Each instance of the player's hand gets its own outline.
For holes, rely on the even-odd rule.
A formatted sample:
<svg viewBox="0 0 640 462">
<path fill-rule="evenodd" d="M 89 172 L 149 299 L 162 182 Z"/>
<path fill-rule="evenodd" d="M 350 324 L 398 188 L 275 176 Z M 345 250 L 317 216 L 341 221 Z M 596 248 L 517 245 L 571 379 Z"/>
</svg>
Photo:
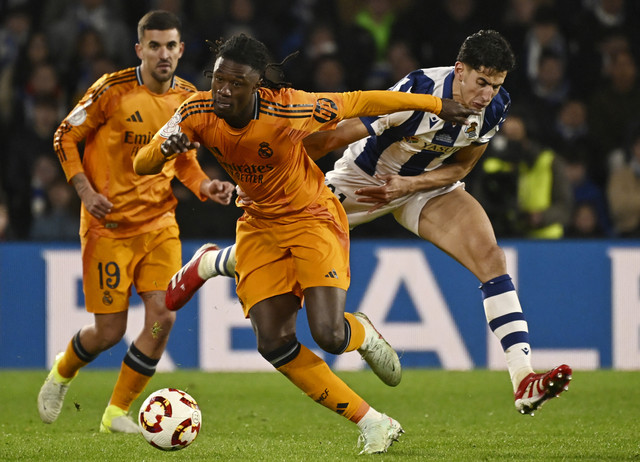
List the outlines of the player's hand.
<svg viewBox="0 0 640 462">
<path fill-rule="evenodd" d="M 456 124 L 469 125 L 468 117 L 472 115 L 479 115 L 480 112 L 469 108 L 451 99 L 446 98 L 442 98 L 442 108 L 438 116 L 439 117 L 444 120 Z"/>
<path fill-rule="evenodd" d="M 168 138 L 161 144 L 160 149 L 164 157 L 170 157 L 175 154 L 184 153 L 190 150 L 200 148 L 200 142 L 191 142 L 185 133 L 181 133 L 172 135 Z"/>
<path fill-rule="evenodd" d="M 89 213 L 97 219 L 103 219 L 107 214 L 111 213 L 113 205 L 104 195 L 97 192 L 93 187 L 83 172 L 74 175 L 71 181 L 76 190 L 81 201 Z"/>
<path fill-rule="evenodd" d="M 208 181 L 205 180 L 201 185 L 201 192 L 211 200 L 223 205 L 228 205 L 231 201 L 234 189 L 234 185 L 227 181 L 222 181 L 217 179 L 213 179 Z"/>
<path fill-rule="evenodd" d="M 98 219 L 102 219 L 112 211 L 113 204 L 103 195 L 94 191 L 87 191 L 81 195 L 81 200 L 85 207 L 91 215 Z"/>
<path fill-rule="evenodd" d="M 238 185 L 236 185 L 235 190 L 236 188 L 236 192 L 241 204 L 246 206 L 250 206 L 253 202 L 253 201 L 242 188 Z"/>
<path fill-rule="evenodd" d="M 409 178 L 398 175 L 382 175 L 377 174 L 374 176 L 384 184 L 377 186 L 369 186 L 356 190 L 354 194 L 358 195 L 357 202 L 373 204 L 373 207 L 369 209 L 368 213 L 371 213 L 383 206 L 398 198 L 399 198 L 411 193 Z"/>
</svg>

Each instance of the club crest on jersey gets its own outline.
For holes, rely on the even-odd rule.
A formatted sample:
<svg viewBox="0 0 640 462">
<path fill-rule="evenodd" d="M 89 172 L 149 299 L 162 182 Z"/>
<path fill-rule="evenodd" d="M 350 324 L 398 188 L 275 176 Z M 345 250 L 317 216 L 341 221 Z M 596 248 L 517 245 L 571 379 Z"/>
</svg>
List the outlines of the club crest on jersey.
<svg viewBox="0 0 640 462">
<path fill-rule="evenodd" d="M 110 292 L 105 290 L 103 294 L 103 298 L 102 300 L 103 304 L 108 306 L 112 304 L 113 302 L 113 298 L 110 293 Z"/>
<path fill-rule="evenodd" d="M 325 123 L 331 121 L 337 117 L 337 106 L 333 100 L 326 98 L 319 98 L 316 102 L 313 115 L 314 119 L 321 123 Z"/>
<path fill-rule="evenodd" d="M 468 126 L 467 126 L 464 132 L 468 139 L 473 139 L 478 138 L 478 135 L 477 130 L 478 126 L 477 122 L 473 122 Z"/>
<path fill-rule="evenodd" d="M 259 146 L 258 153 L 259 157 L 263 158 L 265 159 L 270 157 L 273 155 L 273 151 L 268 142 L 261 142 Z"/>
<path fill-rule="evenodd" d="M 168 138 L 172 135 L 181 133 L 181 129 L 179 125 L 182 119 L 180 113 L 175 113 L 167 123 L 161 129 L 159 134 L 164 138 Z"/>
</svg>

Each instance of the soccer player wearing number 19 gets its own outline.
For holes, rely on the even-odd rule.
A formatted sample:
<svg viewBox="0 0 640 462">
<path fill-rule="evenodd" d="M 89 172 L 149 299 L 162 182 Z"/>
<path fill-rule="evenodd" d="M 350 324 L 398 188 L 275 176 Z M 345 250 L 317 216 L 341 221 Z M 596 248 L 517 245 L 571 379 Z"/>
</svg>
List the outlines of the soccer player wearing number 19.
<svg viewBox="0 0 640 462">
<path fill-rule="evenodd" d="M 170 278 L 181 265 L 181 246 L 174 212 L 177 203 L 170 184 L 175 175 L 202 200 L 210 199 L 223 204 L 230 203 L 233 187 L 232 183 L 210 180 L 200 168 L 194 150 L 167 164 L 159 174 L 152 176 L 137 176 L 133 169 L 133 156 L 171 116 L 176 108 L 196 90 L 192 84 L 173 75 L 184 48 L 181 38 L 181 23 L 174 14 L 163 11 L 152 11 L 139 20 L 136 51 L 142 65 L 103 76 L 91 86 L 82 99 L 61 124 L 55 135 L 54 146 L 67 178 L 75 187 L 82 202 L 80 231 L 83 269 L 83 286 L 87 311 L 94 314 L 93 324 L 82 327 L 71 339 L 65 352 L 58 355 L 37 399 L 40 416 L 45 423 L 53 423 L 60 413 L 69 384 L 79 370 L 122 339 L 126 330 L 131 286 L 135 286 L 144 303 L 145 315 L 143 328 L 126 353 L 110 400 L 100 423 L 100 432 L 139 433 L 139 426 L 126 415 L 132 403 L 141 394 L 153 375 L 166 346 L 176 315 L 165 307 L 165 292 Z M 77 144 L 85 139 L 86 143 L 82 162 Z"/>
</svg>

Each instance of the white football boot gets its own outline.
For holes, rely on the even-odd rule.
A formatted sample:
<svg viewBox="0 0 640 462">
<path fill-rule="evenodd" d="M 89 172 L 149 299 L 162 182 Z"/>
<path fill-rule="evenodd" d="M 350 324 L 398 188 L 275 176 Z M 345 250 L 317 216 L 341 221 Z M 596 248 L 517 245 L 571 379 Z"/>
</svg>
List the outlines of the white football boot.
<svg viewBox="0 0 640 462">
<path fill-rule="evenodd" d="M 400 383 L 402 375 L 401 366 L 397 353 L 376 329 L 366 315 L 360 311 L 353 314 L 363 325 L 365 329 L 365 339 L 361 347 L 357 350 L 373 371 L 384 383 L 390 386 L 396 386 Z"/>
<path fill-rule="evenodd" d="M 132 419 L 127 412 L 114 405 L 109 405 L 106 409 L 102 417 L 100 428 L 100 433 L 121 433 L 136 434 L 141 432 L 140 427 Z"/>
<path fill-rule="evenodd" d="M 385 453 L 387 450 L 404 432 L 399 422 L 382 413 L 380 418 L 368 423 L 364 425 L 359 436 L 358 445 L 365 444 L 360 454 L 368 454 Z"/>
<path fill-rule="evenodd" d="M 53 365 L 39 392 L 37 399 L 38 408 L 41 420 L 45 423 L 53 423 L 58 417 L 62 409 L 64 399 L 69 387 L 70 382 L 73 378 L 61 382 L 56 377 L 57 365 L 65 353 L 62 352 L 57 354 Z"/>
</svg>

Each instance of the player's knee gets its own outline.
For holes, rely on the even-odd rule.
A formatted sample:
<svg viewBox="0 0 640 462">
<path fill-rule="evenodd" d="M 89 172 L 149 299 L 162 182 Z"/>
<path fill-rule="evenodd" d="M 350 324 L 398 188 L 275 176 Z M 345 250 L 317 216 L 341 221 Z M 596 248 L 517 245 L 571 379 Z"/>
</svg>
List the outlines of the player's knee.
<svg viewBox="0 0 640 462">
<path fill-rule="evenodd" d="M 327 327 L 320 329 L 311 329 L 312 336 L 317 345 L 326 352 L 333 354 L 340 354 L 344 349 L 344 339 L 345 341 L 344 327 L 340 326 L 339 328 L 333 328 Z"/>
<path fill-rule="evenodd" d="M 145 327 L 151 335 L 152 339 L 159 343 L 163 343 L 168 336 L 175 322 L 176 317 L 174 312 L 167 311 L 168 315 L 163 314 L 158 316 L 151 317 L 146 324 Z"/>
<path fill-rule="evenodd" d="M 176 319 L 176 312 L 166 309 L 158 312 L 154 312 L 151 317 L 151 324 L 161 327 L 167 331 L 170 331 L 174 324 Z"/>
<path fill-rule="evenodd" d="M 126 331 L 126 326 L 123 328 L 119 326 L 108 326 L 98 330 L 98 342 L 100 346 L 100 350 L 103 351 L 110 348 L 115 345 L 123 338 Z"/>
<path fill-rule="evenodd" d="M 258 335 L 258 343 L 257 341 L 258 352 L 266 359 L 273 364 L 273 361 L 277 358 L 285 356 L 291 353 L 293 346 L 299 344 L 295 335 L 274 338 Z"/>
<path fill-rule="evenodd" d="M 482 280 L 487 280 L 507 273 L 505 253 L 497 244 L 495 245 L 483 247 L 481 252 L 476 257 L 476 263 L 479 267 L 478 272 L 478 277 Z"/>
<path fill-rule="evenodd" d="M 486 249 L 486 253 L 485 260 L 491 263 L 492 266 L 501 267 L 506 267 L 506 260 L 504 252 L 497 244 L 490 246 Z"/>
</svg>

